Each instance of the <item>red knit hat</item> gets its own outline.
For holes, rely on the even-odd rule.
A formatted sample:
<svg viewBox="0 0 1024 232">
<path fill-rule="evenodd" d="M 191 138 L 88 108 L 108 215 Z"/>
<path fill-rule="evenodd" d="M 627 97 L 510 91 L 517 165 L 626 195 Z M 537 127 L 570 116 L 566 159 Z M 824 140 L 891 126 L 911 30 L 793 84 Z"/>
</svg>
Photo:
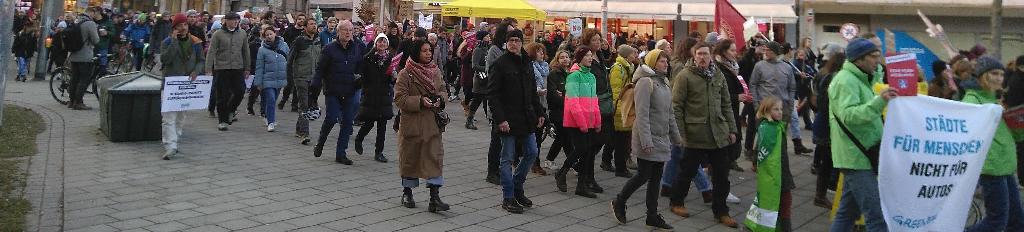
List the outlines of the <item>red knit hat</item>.
<svg viewBox="0 0 1024 232">
<path fill-rule="evenodd" d="M 176 27 L 178 24 L 182 24 L 187 22 L 187 17 L 186 15 L 182 13 L 177 13 L 179 14 L 174 15 L 172 19 L 172 28 Z"/>
</svg>

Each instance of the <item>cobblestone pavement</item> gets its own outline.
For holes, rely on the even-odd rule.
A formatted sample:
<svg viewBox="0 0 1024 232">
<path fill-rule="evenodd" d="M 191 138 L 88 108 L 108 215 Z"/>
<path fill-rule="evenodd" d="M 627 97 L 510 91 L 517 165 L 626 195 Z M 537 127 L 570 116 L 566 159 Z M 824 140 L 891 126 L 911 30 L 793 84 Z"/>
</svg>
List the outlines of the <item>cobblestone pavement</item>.
<svg viewBox="0 0 1024 232">
<path fill-rule="evenodd" d="M 395 161 L 396 141 L 393 131 L 388 130 L 386 151 L 392 163 L 379 163 L 372 160 L 372 155 L 348 155 L 356 164 L 347 166 L 334 163 L 330 154 L 320 158 L 311 157 L 312 147 L 299 144 L 291 131 L 298 113 L 279 112 L 279 132 L 267 133 L 259 117 L 243 115 L 227 132 L 216 131 L 216 120 L 208 117 L 206 111 L 190 112 L 180 146 L 182 156 L 169 161 L 161 160 L 162 148 L 158 141 L 111 143 L 98 128 L 99 110 L 72 111 L 50 98 L 47 82 L 15 82 L 8 80 L 6 96 L 8 103 L 29 107 L 42 115 L 50 127 L 39 136 L 40 153 L 29 164 L 30 182 L 26 192 L 34 207 L 28 219 L 31 231 L 380 231 L 644 231 L 643 189 L 629 200 L 628 224 L 619 225 L 610 218 L 608 203 L 627 180 L 597 169 L 597 180 L 607 191 L 594 200 L 556 191 L 552 177 L 531 175 L 526 183 L 526 191 L 536 205 L 524 214 L 512 215 L 499 208 L 500 188 L 484 181 L 488 131 L 463 129 L 464 117 L 456 116 L 444 135 L 446 184 L 441 190 L 442 199 L 453 206 L 450 211 L 438 214 L 426 212 L 426 188 L 415 189 L 420 208 L 410 209 L 400 206 L 401 187 Z M 798 188 L 793 192 L 794 224 L 796 231 L 827 231 L 828 222 L 825 210 L 812 205 L 814 179 L 808 170 L 812 159 L 806 156 L 792 156 L 792 169 Z M 688 206 L 693 215 L 685 220 L 668 212 L 668 198 L 659 199 L 662 216 L 679 231 L 736 231 L 715 223 L 708 205 L 702 203 L 695 190 L 691 190 Z M 755 190 L 754 173 L 731 173 L 732 191 L 744 201 L 730 206 L 732 215 L 740 221 L 750 204 Z M 456 103 L 447 108 L 451 115 L 463 115 Z M 97 107 L 96 98 L 88 94 L 86 104 Z M 334 132 L 326 147 L 332 148 L 338 132 Z M 321 121 L 314 121 L 313 134 L 317 134 Z M 365 145 L 372 149 L 372 138 Z M 570 177 L 570 187 L 575 186 L 574 179 Z M 751 167 L 745 160 L 741 166 Z M 541 153 L 546 154 L 548 142 Z"/>
</svg>

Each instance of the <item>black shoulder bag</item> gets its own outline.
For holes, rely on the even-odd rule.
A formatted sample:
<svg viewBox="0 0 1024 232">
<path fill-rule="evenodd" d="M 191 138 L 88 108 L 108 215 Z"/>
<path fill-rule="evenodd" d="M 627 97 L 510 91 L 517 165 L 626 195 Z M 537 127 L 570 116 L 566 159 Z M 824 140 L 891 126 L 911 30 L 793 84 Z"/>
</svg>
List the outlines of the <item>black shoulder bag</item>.
<svg viewBox="0 0 1024 232">
<path fill-rule="evenodd" d="M 873 170 L 876 174 L 878 173 L 879 161 L 880 147 L 880 143 L 874 146 L 867 148 L 861 143 L 845 125 L 840 119 L 840 118 L 833 113 L 833 115 L 836 119 L 837 123 L 844 133 L 864 155 L 868 158 Z"/>
</svg>

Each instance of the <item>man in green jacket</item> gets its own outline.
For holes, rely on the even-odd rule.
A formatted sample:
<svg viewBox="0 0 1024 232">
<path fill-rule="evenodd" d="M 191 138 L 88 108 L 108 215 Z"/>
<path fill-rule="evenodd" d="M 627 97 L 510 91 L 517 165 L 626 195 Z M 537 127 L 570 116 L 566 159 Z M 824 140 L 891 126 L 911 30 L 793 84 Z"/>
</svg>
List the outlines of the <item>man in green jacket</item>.
<svg viewBox="0 0 1024 232">
<path fill-rule="evenodd" d="M 681 217 L 689 217 L 690 215 L 684 204 L 692 178 L 696 175 L 699 164 L 709 163 L 714 167 L 724 167 L 712 169 L 713 192 L 712 209 L 715 219 L 723 225 L 735 228 L 739 225 L 730 215 L 726 200 L 730 190 L 729 173 L 732 161 L 726 148 L 735 142 L 738 131 L 732 109 L 732 103 L 724 75 L 711 61 L 710 44 L 699 43 L 693 47 L 694 55 L 693 61 L 673 74 L 672 94 L 673 110 L 679 131 L 683 134 L 683 146 L 685 155 L 680 162 L 680 174 L 672 186 L 671 212 Z"/>
<path fill-rule="evenodd" d="M 844 63 L 842 68 L 835 76 L 828 90 L 830 131 L 832 146 L 833 166 L 844 174 L 843 190 L 835 218 L 830 231 L 851 231 L 856 220 L 863 214 L 868 231 L 888 231 L 883 217 L 880 205 L 877 176 L 867 155 L 852 140 L 856 139 L 866 149 L 876 146 L 880 143 L 883 126 L 881 114 L 888 101 L 897 96 L 896 90 L 886 88 L 877 96 L 872 90 L 873 83 L 878 83 L 883 76 L 878 67 L 883 58 L 879 48 L 869 40 L 859 38 L 849 42 L 846 52 L 848 60 Z M 851 138 L 844 130 L 844 126 L 855 138 Z"/>
<path fill-rule="evenodd" d="M 175 76 L 189 76 L 193 81 L 203 69 L 204 57 L 202 53 L 202 39 L 188 34 L 188 27 L 186 23 L 186 16 L 183 14 L 177 14 L 172 20 L 172 30 L 169 37 L 161 41 L 161 55 L 162 70 L 164 77 Z M 183 122 L 185 119 L 185 111 L 179 111 L 177 112 L 165 112 L 161 113 L 162 119 L 162 142 L 165 147 L 165 152 L 162 158 L 167 161 L 178 152 L 178 138 L 182 133 Z"/>
</svg>

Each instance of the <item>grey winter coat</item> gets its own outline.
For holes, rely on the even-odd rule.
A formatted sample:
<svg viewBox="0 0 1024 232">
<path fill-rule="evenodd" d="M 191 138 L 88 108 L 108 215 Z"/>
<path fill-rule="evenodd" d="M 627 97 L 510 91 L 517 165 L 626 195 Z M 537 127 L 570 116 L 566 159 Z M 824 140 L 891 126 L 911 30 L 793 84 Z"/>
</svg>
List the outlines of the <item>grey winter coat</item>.
<svg viewBox="0 0 1024 232">
<path fill-rule="evenodd" d="M 498 58 L 506 53 L 506 50 L 500 48 L 496 45 L 491 45 L 488 49 L 486 54 L 485 61 L 485 72 L 490 72 L 491 64 L 498 59 Z"/>
<path fill-rule="evenodd" d="M 753 95 L 755 106 L 764 99 L 770 96 L 774 96 L 780 99 L 783 103 L 782 113 L 784 119 L 788 119 L 792 113 L 794 108 L 794 98 L 797 86 L 795 80 L 795 68 L 787 63 L 777 59 L 775 60 L 763 60 L 757 63 L 754 67 L 750 81 L 752 95 Z"/>
<path fill-rule="evenodd" d="M 635 84 L 634 100 L 636 116 L 632 132 L 631 144 L 633 156 L 639 159 L 658 162 L 666 162 L 670 160 L 672 144 L 681 145 L 682 138 L 673 113 L 672 102 L 672 92 L 665 74 L 657 74 L 650 66 L 642 65 L 634 74 L 632 80 Z M 644 154 L 643 148 L 653 147 L 653 152 Z"/>
<path fill-rule="evenodd" d="M 211 70 L 241 70 L 249 68 L 252 61 L 250 59 L 250 49 L 248 45 L 248 33 L 242 29 L 237 29 L 233 32 L 224 29 L 220 29 L 213 33 L 207 53 L 206 62 L 206 69 Z"/>
<path fill-rule="evenodd" d="M 259 88 L 274 88 L 279 89 L 285 86 L 287 78 L 287 62 L 286 55 L 289 51 L 288 46 L 280 36 L 275 39 L 276 45 L 270 45 L 264 42 L 258 50 L 256 61 L 256 69 L 253 85 Z"/>
<path fill-rule="evenodd" d="M 473 93 L 478 94 L 486 94 L 487 86 L 486 79 L 482 79 L 477 76 L 476 73 L 481 72 L 487 72 L 486 63 L 486 58 L 488 51 L 488 46 L 481 45 L 476 47 L 473 51 L 472 64 L 474 72 L 473 79 Z"/>
</svg>

